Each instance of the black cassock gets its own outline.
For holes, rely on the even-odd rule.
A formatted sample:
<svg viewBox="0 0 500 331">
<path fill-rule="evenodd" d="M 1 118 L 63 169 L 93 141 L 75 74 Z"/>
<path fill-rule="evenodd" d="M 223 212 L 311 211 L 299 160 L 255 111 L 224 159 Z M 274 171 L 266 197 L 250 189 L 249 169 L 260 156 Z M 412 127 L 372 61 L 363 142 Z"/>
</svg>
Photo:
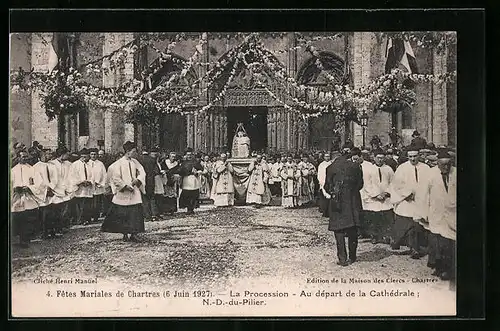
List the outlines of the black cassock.
<svg viewBox="0 0 500 331">
<path fill-rule="evenodd" d="M 197 206 L 197 201 L 199 197 L 199 189 L 189 190 L 183 189 L 179 198 L 179 208 L 186 208 L 190 211 L 193 211 Z M 187 176 L 192 175 L 192 170 L 194 169 L 199 170 L 203 170 L 203 167 L 198 160 L 192 159 L 194 160 L 184 160 L 181 164 L 179 170 L 179 174 L 183 177 Z"/>
</svg>

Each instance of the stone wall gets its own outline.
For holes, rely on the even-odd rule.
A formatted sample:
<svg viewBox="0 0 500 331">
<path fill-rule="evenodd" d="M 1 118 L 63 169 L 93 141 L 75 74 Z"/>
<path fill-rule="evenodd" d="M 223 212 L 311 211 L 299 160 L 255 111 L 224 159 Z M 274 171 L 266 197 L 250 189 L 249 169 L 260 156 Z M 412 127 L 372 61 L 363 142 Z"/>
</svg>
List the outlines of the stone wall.
<svg viewBox="0 0 500 331">
<path fill-rule="evenodd" d="M 400 114 L 398 119 L 399 129 L 417 129 L 430 141 L 437 143 L 453 143 L 455 134 L 456 102 L 456 86 L 449 84 L 443 88 L 422 84 L 416 87 L 417 97 L 417 104 L 409 114 Z M 316 41 L 312 43 L 318 50 L 331 52 L 346 60 L 352 72 L 354 85 L 359 86 L 366 84 L 383 73 L 386 59 L 386 41 L 371 32 L 349 33 L 348 42 L 349 48 L 346 52 L 346 42 L 344 37 Z M 31 140 L 37 140 L 46 147 L 55 147 L 57 143 L 57 120 L 49 122 L 40 104 L 37 94 L 25 95 L 21 94 L 11 95 L 11 112 L 10 123 L 12 139 L 31 144 Z M 105 140 L 105 149 L 109 152 L 120 150 L 124 140 L 134 140 L 135 133 L 132 125 L 124 123 L 124 113 L 119 111 L 112 114 L 91 106 L 89 110 L 89 136 L 79 140 L 78 149 L 84 146 L 97 147 L 97 140 Z M 12 39 L 11 56 L 11 67 L 21 67 L 28 69 L 32 66 L 37 70 L 46 70 L 48 63 L 48 52 L 52 34 L 43 34 L 46 41 L 42 41 L 39 35 L 17 35 Z M 113 51 L 133 38 L 133 33 L 81 33 L 78 38 L 77 51 L 77 61 L 79 65 L 100 57 Z M 278 52 L 295 45 L 292 34 L 268 34 L 263 40 L 264 46 L 274 52 L 276 57 L 287 69 L 289 74 L 295 77 L 298 70 L 311 55 L 302 48 L 294 52 Z M 450 57 L 440 57 L 425 49 L 414 47 L 420 73 L 436 73 L 454 69 L 456 53 L 450 53 Z M 204 60 L 211 62 L 217 61 L 225 52 L 241 43 L 242 39 L 226 33 L 209 33 L 208 43 L 205 47 Z M 376 133 L 384 143 L 389 143 L 388 133 L 390 129 L 391 119 L 389 114 L 381 112 L 370 116 L 366 130 L 366 144 Z M 95 75 L 92 79 L 93 84 L 111 87 L 133 77 L 134 69 L 133 56 L 129 55 L 124 67 L 107 76 Z M 191 57 L 199 40 L 200 34 L 189 34 L 187 40 L 177 43 L 173 50 L 174 53 L 186 59 Z M 289 148 L 303 146 L 308 143 L 306 137 L 290 140 L 284 139 L 283 144 Z M 359 146 L 362 142 L 362 129 L 356 125 L 352 125 L 351 130 L 352 137 Z M 284 127 L 280 127 L 281 135 L 288 136 L 297 125 L 290 123 L 291 118 L 286 118 Z M 187 128 L 187 137 L 195 136 L 198 128 L 208 123 L 199 122 L 196 129 L 192 127 Z M 208 145 L 217 138 L 217 133 L 201 135 Z M 148 58 L 150 63 L 156 59 L 158 54 L 150 48 Z M 169 41 L 154 43 L 157 48 L 164 50 Z M 196 65 L 194 69 L 198 75 L 203 75 L 205 69 Z M 196 146 L 202 147 L 206 144 L 197 137 Z M 79 135 L 76 127 L 71 134 Z M 276 143 L 280 135 L 275 131 Z"/>
<path fill-rule="evenodd" d="M 31 125 L 32 121 L 31 112 L 31 93 L 21 90 L 19 90 L 10 94 L 9 121 L 9 132 L 11 143 L 14 144 L 18 142 L 24 143 L 26 145 L 31 145 Z M 21 67 L 23 70 L 28 71 L 31 67 L 31 34 L 12 34 L 10 37 L 11 44 L 10 51 L 10 70 L 16 70 Z"/>
<path fill-rule="evenodd" d="M 32 116 L 31 136 L 33 141 L 37 141 L 45 147 L 55 149 L 58 144 L 58 134 L 57 119 L 49 121 L 44 108 L 42 106 L 40 97 L 38 91 L 33 91 L 31 100 Z M 32 52 L 31 57 L 31 64 L 34 71 L 48 72 L 49 53 L 52 39 L 52 33 L 43 33 L 41 34 L 32 34 L 31 47 Z"/>
</svg>

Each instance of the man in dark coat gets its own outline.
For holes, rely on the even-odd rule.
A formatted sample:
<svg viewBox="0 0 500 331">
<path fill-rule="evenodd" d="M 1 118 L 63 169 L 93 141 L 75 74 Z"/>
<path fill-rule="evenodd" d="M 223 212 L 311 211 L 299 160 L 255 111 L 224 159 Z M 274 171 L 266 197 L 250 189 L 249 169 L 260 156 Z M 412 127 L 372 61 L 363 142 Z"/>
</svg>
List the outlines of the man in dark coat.
<svg viewBox="0 0 500 331">
<path fill-rule="evenodd" d="M 157 163 L 155 158 L 150 156 L 148 152 L 148 154 L 143 154 L 139 159 L 139 161 L 142 165 L 144 169 L 146 174 L 145 193 L 142 198 L 143 207 L 143 211 L 146 221 L 156 221 L 158 217 L 158 210 L 155 199 L 154 195 L 155 183 L 155 177 L 160 171 L 158 168 Z M 157 153 L 158 151 L 155 147 L 152 151 L 152 153 Z"/>
<path fill-rule="evenodd" d="M 194 210 L 197 206 L 197 201 L 199 197 L 199 190 L 201 186 L 201 181 L 200 177 L 203 171 L 203 168 L 199 161 L 196 160 L 194 156 L 191 148 L 187 148 L 185 156 L 185 160 L 181 164 L 179 169 L 179 173 L 182 178 L 181 185 L 182 192 L 181 192 L 179 200 L 179 208 L 187 208 L 187 214 L 193 214 Z"/>
<path fill-rule="evenodd" d="M 329 230 L 334 231 L 337 248 L 338 264 L 342 266 L 346 266 L 356 261 L 356 253 L 358 241 L 358 232 L 357 228 L 360 224 L 359 217 L 362 208 L 361 203 L 360 191 L 363 186 L 363 179 L 361 167 L 358 162 L 353 162 L 351 153 L 352 145 L 346 145 L 342 149 L 342 155 L 337 158 L 331 165 L 327 167 L 325 185 L 326 193 L 326 198 L 330 200 L 329 205 Z M 345 239 L 346 235 L 348 239 L 349 259 L 346 252 Z"/>
<path fill-rule="evenodd" d="M 421 137 L 419 132 L 416 130 L 415 130 L 412 135 L 411 147 L 417 148 L 418 150 L 423 149 L 424 149 L 427 147 L 427 143 L 425 139 Z"/>
</svg>

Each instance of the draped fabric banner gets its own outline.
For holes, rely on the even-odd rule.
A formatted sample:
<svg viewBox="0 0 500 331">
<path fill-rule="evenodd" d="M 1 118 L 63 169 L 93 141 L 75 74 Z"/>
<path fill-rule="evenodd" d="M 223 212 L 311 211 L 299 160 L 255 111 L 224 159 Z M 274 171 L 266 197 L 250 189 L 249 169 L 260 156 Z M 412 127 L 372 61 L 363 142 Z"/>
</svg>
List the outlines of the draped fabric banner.
<svg viewBox="0 0 500 331">
<path fill-rule="evenodd" d="M 238 202 L 245 202 L 246 198 L 246 194 L 249 182 L 250 175 L 248 171 L 249 162 L 231 162 L 234 170 L 233 177 L 234 186 L 235 190 L 235 200 Z"/>
</svg>

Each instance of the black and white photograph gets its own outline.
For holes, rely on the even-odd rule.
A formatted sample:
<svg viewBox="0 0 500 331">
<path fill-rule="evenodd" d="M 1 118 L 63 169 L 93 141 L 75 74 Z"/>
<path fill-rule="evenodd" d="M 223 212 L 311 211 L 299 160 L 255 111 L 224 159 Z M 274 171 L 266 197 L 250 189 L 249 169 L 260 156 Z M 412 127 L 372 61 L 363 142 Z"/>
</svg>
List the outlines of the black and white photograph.
<svg viewBox="0 0 500 331">
<path fill-rule="evenodd" d="M 136 317 L 327 316 L 456 316 L 457 60 L 457 33 L 453 31 L 274 31 L 234 32 L 202 31 L 190 32 L 35 32 L 10 34 L 9 120 L 11 301 L 13 317 Z"/>
</svg>

